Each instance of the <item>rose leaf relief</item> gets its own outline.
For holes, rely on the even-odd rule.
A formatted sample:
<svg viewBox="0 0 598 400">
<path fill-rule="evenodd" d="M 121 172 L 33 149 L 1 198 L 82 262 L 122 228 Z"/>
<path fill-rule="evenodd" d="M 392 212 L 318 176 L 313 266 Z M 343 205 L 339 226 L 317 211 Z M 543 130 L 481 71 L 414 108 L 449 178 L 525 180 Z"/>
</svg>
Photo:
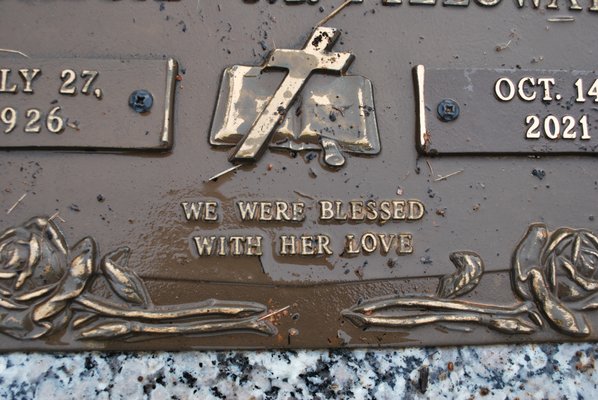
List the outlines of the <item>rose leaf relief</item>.
<svg viewBox="0 0 598 400">
<path fill-rule="evenodd" d="M 358 326 L 368 329 L 385 328 L 404 329 L 424 325 L 442 323 L 454 323 L 482 325 L 499 332 L 510 334 L 532 334 L 545 327 L 545 322 L 553 329 L 565 335 L 580 337 L 588 336 L 591 332 L 591 327 L 586 317 L 585 312 L 598 308 L 598 236 L 587 230 L 582 229 L 560 228 L 551 233 L 544 224 L 532 224 L 514 250 L 510 272 L 511 283 L 516 299 L 515 304 L 507 305 L 481 304 L 463 300 L 453 300 L 472 291 L 481 280 L 484 270 L 483 260 L 475 253 L 467 251 L 452 253 L 450 258 L 458 271 L 440 278 L 436 295 L 404 295 L 370 299 L 343 311 L 343 315 Z"/>
<path fill-rule="evenodd" d="M 142 340 L 157 336 L 222 334 L 234 332 L 274 335 L 277 329 L 264 317 L 268 310 L 266 306 L 260 303 L 209 299 L 193 303 L 160 306 L 153 304 L 143 281 L 128 265 L 130 249 L 124 247 L 108 253 L 99 261 L 97 241 L 90 237 L 84 238 L 72 247 L 68 246 L 64 235 L 53 220 L 44 217 L 35 217 L 20 226 L 7 229 L 0 234 L 0 333 L 22 340 L 38 339 L 64 334 L 65 330 L 71 328 L 79 339 L 103 340 L 116 338 Z M 107 299 L 93 293 L 96 286 L 107 288 L 113 295 Z"/>
</svg>

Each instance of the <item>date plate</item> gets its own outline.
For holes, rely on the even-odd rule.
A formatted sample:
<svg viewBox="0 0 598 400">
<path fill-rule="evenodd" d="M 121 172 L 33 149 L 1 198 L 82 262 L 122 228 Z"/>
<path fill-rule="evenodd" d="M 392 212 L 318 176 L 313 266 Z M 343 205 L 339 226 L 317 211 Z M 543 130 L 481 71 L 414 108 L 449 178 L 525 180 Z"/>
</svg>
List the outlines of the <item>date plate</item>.
<svg viewBox="0 0 598 400">
<path fill-rule="evenodd" d="M 449 69 L 429 69 L 419 65 L 415 69 L 417 120 L 417 147 L 420 152 L 427 155 L 490 154 L 554 155 L 561 154 L 596 154 L 598 150 L 598 76 L 595 72 L 554 70 L 470 69 L 457 70 Z"/>
<path fill-rule="evenodd" d="M 150 150 L 166 150 L 172 147 L 172 117 L 174 93 L 174 84 L 178 65 L 172 60 L 45 59 L 10 59 L 0 58 L 0 149 L 20 148 L 35 149 Z"/>
</svg>

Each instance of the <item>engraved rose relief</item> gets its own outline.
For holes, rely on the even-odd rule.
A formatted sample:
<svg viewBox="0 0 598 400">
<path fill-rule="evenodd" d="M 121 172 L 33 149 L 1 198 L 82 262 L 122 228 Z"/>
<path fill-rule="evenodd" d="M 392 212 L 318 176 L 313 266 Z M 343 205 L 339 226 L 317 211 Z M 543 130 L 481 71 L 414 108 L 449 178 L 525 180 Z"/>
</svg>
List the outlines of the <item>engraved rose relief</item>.
<svg viewBox="0 0 598 400">
<path fill-rule="evenodd" d="M 69 301 L 80 294 L 86 281 L 93 272 L 93 261 L 96 251 L 94 242 L 88 238 L 83 239 L 69 253 L 63 236 L 53 222 L 42 218 L 34 218 L 22 226 L 6 230 L 0 237 L 0 305 L 2 309 L 0 325 L 0 330 L 12 336 L 23 339 L 34 339 L 44 335 L 53 329 L 61 328 L 68 322 L 70 311 L 66 306 Z"/>
<path fill-rule="evenodd" d="M 78 339 L 143 338 L 155 336 L 219 334 L 239 331 L 274 335 L 277 329 L 264 317 L 268 307 L 259 303 L 226 301 L 210 299 L 195 303 L 161 306 L 153 304 L 144 283 L 136 273 L 128 268 L 130 249 L 123 247 L 109 253 L 98 261 L 98 246 L 93 238 L 87 236 L 72 247 L 68 246 L 64 236 L 54 221 L 43 217 L 35 217 L 19 227 L 10 228 L 0 234 L 0 332 L 18 339 L 36 339 L 59 333 L 70 325 L 76 331 Z M 107 288 L 112 294 L 109 299 L 94 295 L 95 285 Z"/>
<path fill-rule="evenodd" d="M 515 291 L 522 299 L 535 301 L 548 322 L 556 329 L 572 335 L 584 336 L 590 334 L 590 328 L 580 311 L 598 307 L 597 299 L 594 295 L 598 292 L 597 270 L 598 266 L 598 237 L 587 230 L 578 230 L 561 228 L 550 234 L 543 224 L 533 224 L 529 229 L 525 237 L 519 244 L 513 257 L 512 280 Z"/>
<path fill-rule="evenodd" d="M 515 249 L 510 270 L 512 287 L 519 301 L 512 305 L 494 305 L 454 299 L 470 292 L 476 287 L 483 275 L 484 267 L 482 259 L 474 252 L 454 252 L 450 257 L 458 271 L 441 278 L 436 295 L 399 296 L 371 299 L 343 311 L 343 315 L 359 326 L 366 328 L 405 328 L 438 323 L 470 323 L 485 326 L 496 331 L 511 334 L 522 333 L 531 334 L 545 327 L 545 321 L 553 329 L 567 335 L 582 337 L 592 333 L 584 312 L 598 308 L 598 237 L 589 231 L 581 229 L 560 228 L 551 233 L 544 224 L 532 224 Z"/>
</svg>

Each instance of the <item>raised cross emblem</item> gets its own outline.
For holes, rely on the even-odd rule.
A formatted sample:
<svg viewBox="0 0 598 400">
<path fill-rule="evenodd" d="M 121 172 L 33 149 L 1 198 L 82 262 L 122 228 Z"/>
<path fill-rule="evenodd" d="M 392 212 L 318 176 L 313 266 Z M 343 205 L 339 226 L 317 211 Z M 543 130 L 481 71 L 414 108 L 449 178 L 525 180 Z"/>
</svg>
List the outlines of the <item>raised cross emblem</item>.
<svg viewBox="0 0 598 400">
<path fill-rule="evenodd" d="M 340 36 L 340 31 L 334 28 L 318 27 L 313 31 L 302 50 L 276 49 L 271 52 L 263 65 L 258 67 L 236 66 L 225 69 L 210 136 L 210 144 L 235 146 L 228 160 L 235 164 L 257 162 L 268 146 L 300 150 L 324 150 L 324 162 L 332 166 L 342 166 L 345 161 L 342 151 L 366 154 L 378 154 L 380 147 L 373 104 L 373 89 L 370 81 L 362 77 L 345 75 L 354 58 L 352 53 L 330 51 Z M 278 86 L 273 76 L 278 76 Z M 280 82 L 281 70 L 284 76 Z M 310 112 L 303 113 L 304 108 Z M 326 76 L 337 75 L 331 78 Z"/>
<path fill-rule="evenodd" d="M 252 126 L 250 130 L 237 145 L 229 159 L 231 161 L 254 162 L 259 159 L 277 127 L 282 121 L 289 108 L 296 98 L 313 72 L 317 70 L 324 72 L 340 74 L 345 72 L 353 61 L 354 57 L 351 53 L 331 53 L 330 50 L 340 35 L 337 29 L 318 27 L 313 33 L 302 50 L 277 49 L 271 52 L 269 58 L 264 66 L 268 68 L 279 68 L 286 69 L 288 73 L 266 106 Z"/>
</svg>

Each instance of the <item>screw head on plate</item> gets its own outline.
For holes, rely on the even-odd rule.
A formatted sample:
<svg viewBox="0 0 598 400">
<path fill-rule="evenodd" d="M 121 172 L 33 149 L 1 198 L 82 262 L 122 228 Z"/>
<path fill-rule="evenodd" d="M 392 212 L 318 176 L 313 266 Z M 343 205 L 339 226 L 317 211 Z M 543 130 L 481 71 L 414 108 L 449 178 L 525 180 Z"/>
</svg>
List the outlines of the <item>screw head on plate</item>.
<svg viewBox="0 0 598 400">
<path fill-rule="evenodd" d="M 454 100 L 450 99 L 444 99 L 438 104 L 437 109 L 437 114 L 441 121 L 445 122 L 449 122 L 454 120 L 458 118 L 460 113 L 460 107 L 458 103 Z"/>
<path fill-rule="evenodd" d="M 149 91 L 143 89 L 139 89 L 132 92 L 129 98 L 129 105 L 135 112 L 139 113 L 143 113 L 148 112 L 151 108 L 153 104 L 153 97 Z"/>
</svg>

